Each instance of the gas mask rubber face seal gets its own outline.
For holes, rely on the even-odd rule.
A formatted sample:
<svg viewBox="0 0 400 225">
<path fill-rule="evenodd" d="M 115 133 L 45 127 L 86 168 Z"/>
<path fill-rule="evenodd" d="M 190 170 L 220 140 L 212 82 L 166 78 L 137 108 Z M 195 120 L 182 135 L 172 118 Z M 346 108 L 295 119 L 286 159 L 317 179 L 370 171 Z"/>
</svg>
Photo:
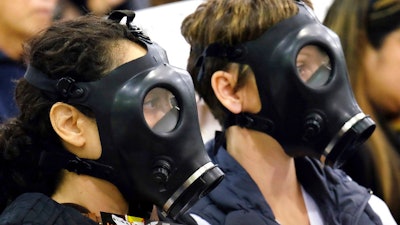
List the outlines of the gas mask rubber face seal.
<svg viewBox="0 0 400 225">
<path fill-rule="evenodd" d="M 223 179 L 223 172 L 211 162 L 205 150 L 197 118 L 197 109 L 193 84 L 190 75 L 185 71 L 169 65 L 165 51 L 140 33 L 139 43 L 147 48 L 147 55 L 121 65 L 99 80 L 88 82 L 76 82 L 70 78 L 62 78 L 58 80 L 52 80 L 33 67 L 29 67 L 25 77 L 32 85 L 48 93 L 60 95 L 65 95 L 64 102 L 71 104 L 84 106 L 92 110 L 96 118 L 102 149 L 101 157 L 97 160 L 91 160 L 74 157 L 62 157 L 69 161 L 59 163 L 69 170 L 101 178 L 109 181 L 117 186 L 130 205 L 130 212 L 136 215 L 136 205 L 143 205 L 150 206 L 156 204 L 165 216 L 175 219 L 181 215 L 196 201 L 215 187 Z M 43 164 L 60 159 L 57 155 L 46 151 Z M 141 32 L 136 27 L 132 32 Z"/>
<path fill-rule="evenodd" d="M 353 154 L 357 146 L 364 142 L 371 135 L 375 128 L 375 123 L 362 112 L 354 98 L 352 90 L 349 83 L 346 65 L 340 42 L 336 34 L 320 23 L 310 8 L 300 1 L 296 1 L 299 10 L 296 15 L 280 22 L 268 30 L 257 39 L 234 46 L 228 46 L 217 43 L 209 45 L 199 59 L 198 64 L 202 63 L 199 75 L 201 80 L 204 66 L 204 57 L 214 57 L 225 58 L 230 61 L 249 65 L 254 72 L 262 106 L 261 111 L 255 114 L 248 113 L 230 114 L 224 128 L 234 125 L 245 127 L 267 133 L 279 141 L 289 156 L 310 156 L 318 158 L 324 163 L 336 167 L 340 167 L 348 157 Z"/>
</svg>

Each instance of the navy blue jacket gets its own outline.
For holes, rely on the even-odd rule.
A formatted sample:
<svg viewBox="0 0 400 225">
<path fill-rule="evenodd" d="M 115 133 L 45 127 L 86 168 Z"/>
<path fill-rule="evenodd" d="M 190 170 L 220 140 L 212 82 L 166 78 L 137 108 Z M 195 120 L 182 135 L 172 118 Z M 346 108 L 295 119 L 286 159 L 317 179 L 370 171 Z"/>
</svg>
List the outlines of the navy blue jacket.
<svg viewBox="0 0 400 225">
<path fill-rule="evenodd" d="M 81 214 L 79 211 L 67 206 L 61 205 L 45 195 L 38 193 L 26 193 L 19 197 L 4 210 L 0 216 L 0 225 L 64 225 L 97 225 L 96 222 Z"/>
<path fill-rule="evenodd" d="M 0 215 L 0 225 L 98 225 L 98 223 L 83 214 L 74 206 L 69 206 L 57 203 L 46 195 L 39 193 L 26 193 L 21 195 L 10 204 Z M 176 223 L 160 221 L 153 221 L 149 220 L 144 223 L 150 225 L 180 225 Z M 108 220 L 104 225 L 109 224 L 116 224 Z"/>
<path fill-rule="evenodd" d="M 20 78 L 24 75 L 26 69 L 24 65 L 20 62 L 15 61 L 9 58 L 3 53 L 0 50 L 0 123 L 6 119 L 17 115 L 18 111 L 14 99 L 15 82 L 14 81 Z"/>
<path fill-rule="evenodd" d="M 225 177 L 221 183 L 212 191 L 206 196 L 201 199 L 188 212 L 198 215 L 213 225 L 225 224 L 228 225 L 249 224 L 256 225 L 278 225 L 270 207 L 262 195 L 256 184 L 251 178 L 249 174 L 241 167 L 239 163 L 228 154 L 224 147 L 219 148 L 214 153 L 214 141 L 207 143 L 207 149 L 211 158 L 225 173 Z M 296 159 L 295 160 L 296 169 L 298 178 L 303 187 L 310 195 L 314 200 L 318 206 L 324 220 L 324 224 L 333 225 L 355 225 L 382 224 L 380 219 L 368 204 L 371 194 L 368 190 L 349 179 L 345 173 L 339 170 L 328 167 L 321 167 L 319 161 L 305 157 Z"/>
</svg>

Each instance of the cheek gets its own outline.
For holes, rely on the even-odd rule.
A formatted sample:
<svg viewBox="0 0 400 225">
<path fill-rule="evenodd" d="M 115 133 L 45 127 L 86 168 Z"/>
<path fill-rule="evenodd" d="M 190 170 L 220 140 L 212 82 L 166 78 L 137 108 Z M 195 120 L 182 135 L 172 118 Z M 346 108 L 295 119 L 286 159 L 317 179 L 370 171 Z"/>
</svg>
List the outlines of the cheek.
<svg viewBox="0 0 400 225">
<path fill-rule="evenodd" d="M 366 87 L 368 95 L 373 102 L 387 111 L 396 112 L 396 113 L 400 111 L 400 45 L 396 48 L 392 48 L 389 52 L 388 48 L 384 48 L 379 51 L 376 62 L 368 66 L 366 75 L 367 77 Z"/>
<path fill-rule="evenodd" d="M 154 111 L 156 112 L 148 113 L 144 113 L 145 120 L 147 124 L 150 128 L 153 128 L 156 124 L 157 122 L 161 120 L 166 113 L 161 111 Z"/>
<path fill-rule="evenodd" d="M 90 134 L 88 137 L 88 142 L 87 140 L 88 147 L 87 149 L 89 150 L 88 154 L 89 154 L 87 158 L 92 159 L 99 159 L 101 155 L 102 151 L 102 148 L 99 133 L 97 125 L 94 121 L 87 125 L 90 126 Z"/>
<path fill-rule="evenodd" d="M 55 11 L 57 5 L 57 1 L 53 0 L 45 0 L 47 1 L 41 0 L 18 0 L 19 9 L 18 9 L 19 15 L 14 16 L 14 20 L 17 21 L 15 25 L 19 31 L 29 37 L 36 34 L 39 31 L 46 28 L 52 24 Z"/>
<path fill-rule="evenodd" d="M 393 33 L 389 35 L 385 41 L 383 46 L 378 52 L 378 60 L 377 64 L 379 69 L 375 72 L 383 75 L 381 76 L 386 76 L 388 81 L 400 81 L 400 31 Z"/>
<path fill-rule="evenodd" d="M 20 29 L 21 20 L 24 20 L 27 16 L 26 10 L 22 9 L 18 9 L 18 7 L 16 7 L 18 4 L 14 5 L 6 3 L 0 3 L 0 24 L 3 28 L 1 29 Z M 14 13 L 9 13 L 9 12 L 13 12 Z M 22 8 L 22 4 L 20 4 Z"/>
<path fill-rule="evenodd" d="M 261 101 L 259 95 L 258 89 L 255 78 L 254 77 L 250 77 L 252 78 L 249 78 L 249 83 L 247 87 L 246 85 L 247 98 L 248 104 L 246 104 L 247 108 L 246 111 L 250 112 L 251 113 L 257 113 L 261 110 L 262 104 L 261 106 Z"/>
</svg>

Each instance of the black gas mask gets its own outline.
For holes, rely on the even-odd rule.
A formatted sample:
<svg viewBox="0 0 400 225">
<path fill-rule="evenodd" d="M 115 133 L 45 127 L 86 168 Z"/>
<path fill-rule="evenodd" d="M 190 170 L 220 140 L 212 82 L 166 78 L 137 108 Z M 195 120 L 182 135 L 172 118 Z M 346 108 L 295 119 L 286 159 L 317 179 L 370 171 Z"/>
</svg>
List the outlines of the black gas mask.
<svg viewBox="0 0 400 225">
<path fill-rule="evenodd" d="M 107 180 L 116 185 L 130 204 L 130 212 L 137 216 L 138 210 L 151 211 L 153 203 L 160 207 L 165 216 L 175 219 L 182 214 L 196 201 L 215 187 L 222 180 L 223 172 L 211 162 L 204 148 L 197 117 L 194 87 L 190 75 L 185 71 L 169 65 L 165 51 L 146 36 L 136 27 L 131 24 L 134 14 L 119 11 L 112 14 L 108 17 L 118 22 L 123 18 L 128 18 L 126 24 L 138 39 L 138 43 L 147 48 L 147 55 L 121 65 L 99 80 L 88 82 L 76 82 L 67 76 L 57 80 L 53 80 L 33 67 L 29 67 L 24 78 L 31 84 L 51 96 L 61 97 L 63 102 L 70 104 L 84 106 L 92 110 L 95 116 L 99 132 L 102 149 L 101 157 L 97 160 L 82 159 L 65 153 L 46 151 L 42 153 L 41 166 L 48 168 L 60 167 L 79 173 L 86 174 Z"/>
<path fill-rule="evenodd" d="M 224 127 L 226 128 L 232 125 L 237 125 L 264 132 L 270 135 L 280 142 L 289 156 L 311 156 L 319 158 L 325 163 L 337 167 L 341 165 L 354 151 L 357 146 L 365 141 L 372 133 L 375 127 L 374 122 L 362 112 L 355 100 L 349 84 L 346 65 L 340 42 L 336 34 L 320 23 L 310 8 L 300 1 L 296 1 L 299 11 L 297 15 L 280 22 L 264 33 L 257 39 L 233 46 L 228 46 L 217 43 L 211 44 L 204 52 L 197 64 L 203 63 L 199 75 L 201 79 L 204 62 L 204 57 L 213 57 L 224 58 L 230 61 L 249 65 L 254 72 L 261 101 L 262 107 L 261 111 L 255 114 L 246 113 L 230 115 Z"/>
</svg>

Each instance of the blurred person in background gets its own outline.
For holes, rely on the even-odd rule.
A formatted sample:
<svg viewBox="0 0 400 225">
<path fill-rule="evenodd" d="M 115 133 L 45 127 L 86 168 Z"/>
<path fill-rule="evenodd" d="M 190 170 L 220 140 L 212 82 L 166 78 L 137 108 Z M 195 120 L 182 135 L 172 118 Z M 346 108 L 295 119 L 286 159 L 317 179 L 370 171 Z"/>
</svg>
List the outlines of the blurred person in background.
<svg viewBox="0 0 400 225">
<path fill-rule="evenodd" d="M 152 6 L 156 6 L 168 3 L 177 2 L 181 0 L 149 0 L 149 1 L 151 5 Z"/>
<path fill-rule="evenodd" d="M 337 33 L 341 40 L 349 72 L 352 87 L 360 107 L 376 121 L 377 127 L 370 139 L 361 148 L 342 168 L 358 183 L 370 189 L 387 203 L 397 222 L 400 223 L 400 194 L 399 190 L 400 184 L 400 0 L 335 0 L 331 6 L 323 23 Z"/>
<path fill-rule="evenodd" d="M 60 0 L 57 12 L 56 19 L 71 19 L 77 16 L 84 15 L 84 14 L 91 13 L 99 16 L 107 14 L 113 10 L 125 10 L 123 9 L 131 10 L 135 10 L 144 9 L 149 7 L 156 6 L 172 2 L 180 1 L 178 0 Z"/>
<path fill-rule="evenodd" d="M 0 123 L 12 116 L 16 115 L 17 111 L 13 96 L 15 87 L 14 80 L 18 79 L 22 77 L 26 69 L 22 61 L 22 46 L 25 41 L 33 36 L 39 31 L 48 27 L 52 22 L 55 9 L 57 4 L 57 0 L 1 0 L 0 3 Z"/>
<path fill-rule="evenodd" d="M 57 10 L 56 18 L 54 19 L 61 20 L 65 20 L 72 19 L 78 16 L 84 15 L 89 13 L 94 14 L 100 16 L 105 15 L 114 10 L 125 9 L 132 10 L 136 8 L 133 1 L 127 0 L 60 0 Z M 148 3 L 143 5 L 140 5 L 140 7 L 148 7 Z"/>
</svg>

